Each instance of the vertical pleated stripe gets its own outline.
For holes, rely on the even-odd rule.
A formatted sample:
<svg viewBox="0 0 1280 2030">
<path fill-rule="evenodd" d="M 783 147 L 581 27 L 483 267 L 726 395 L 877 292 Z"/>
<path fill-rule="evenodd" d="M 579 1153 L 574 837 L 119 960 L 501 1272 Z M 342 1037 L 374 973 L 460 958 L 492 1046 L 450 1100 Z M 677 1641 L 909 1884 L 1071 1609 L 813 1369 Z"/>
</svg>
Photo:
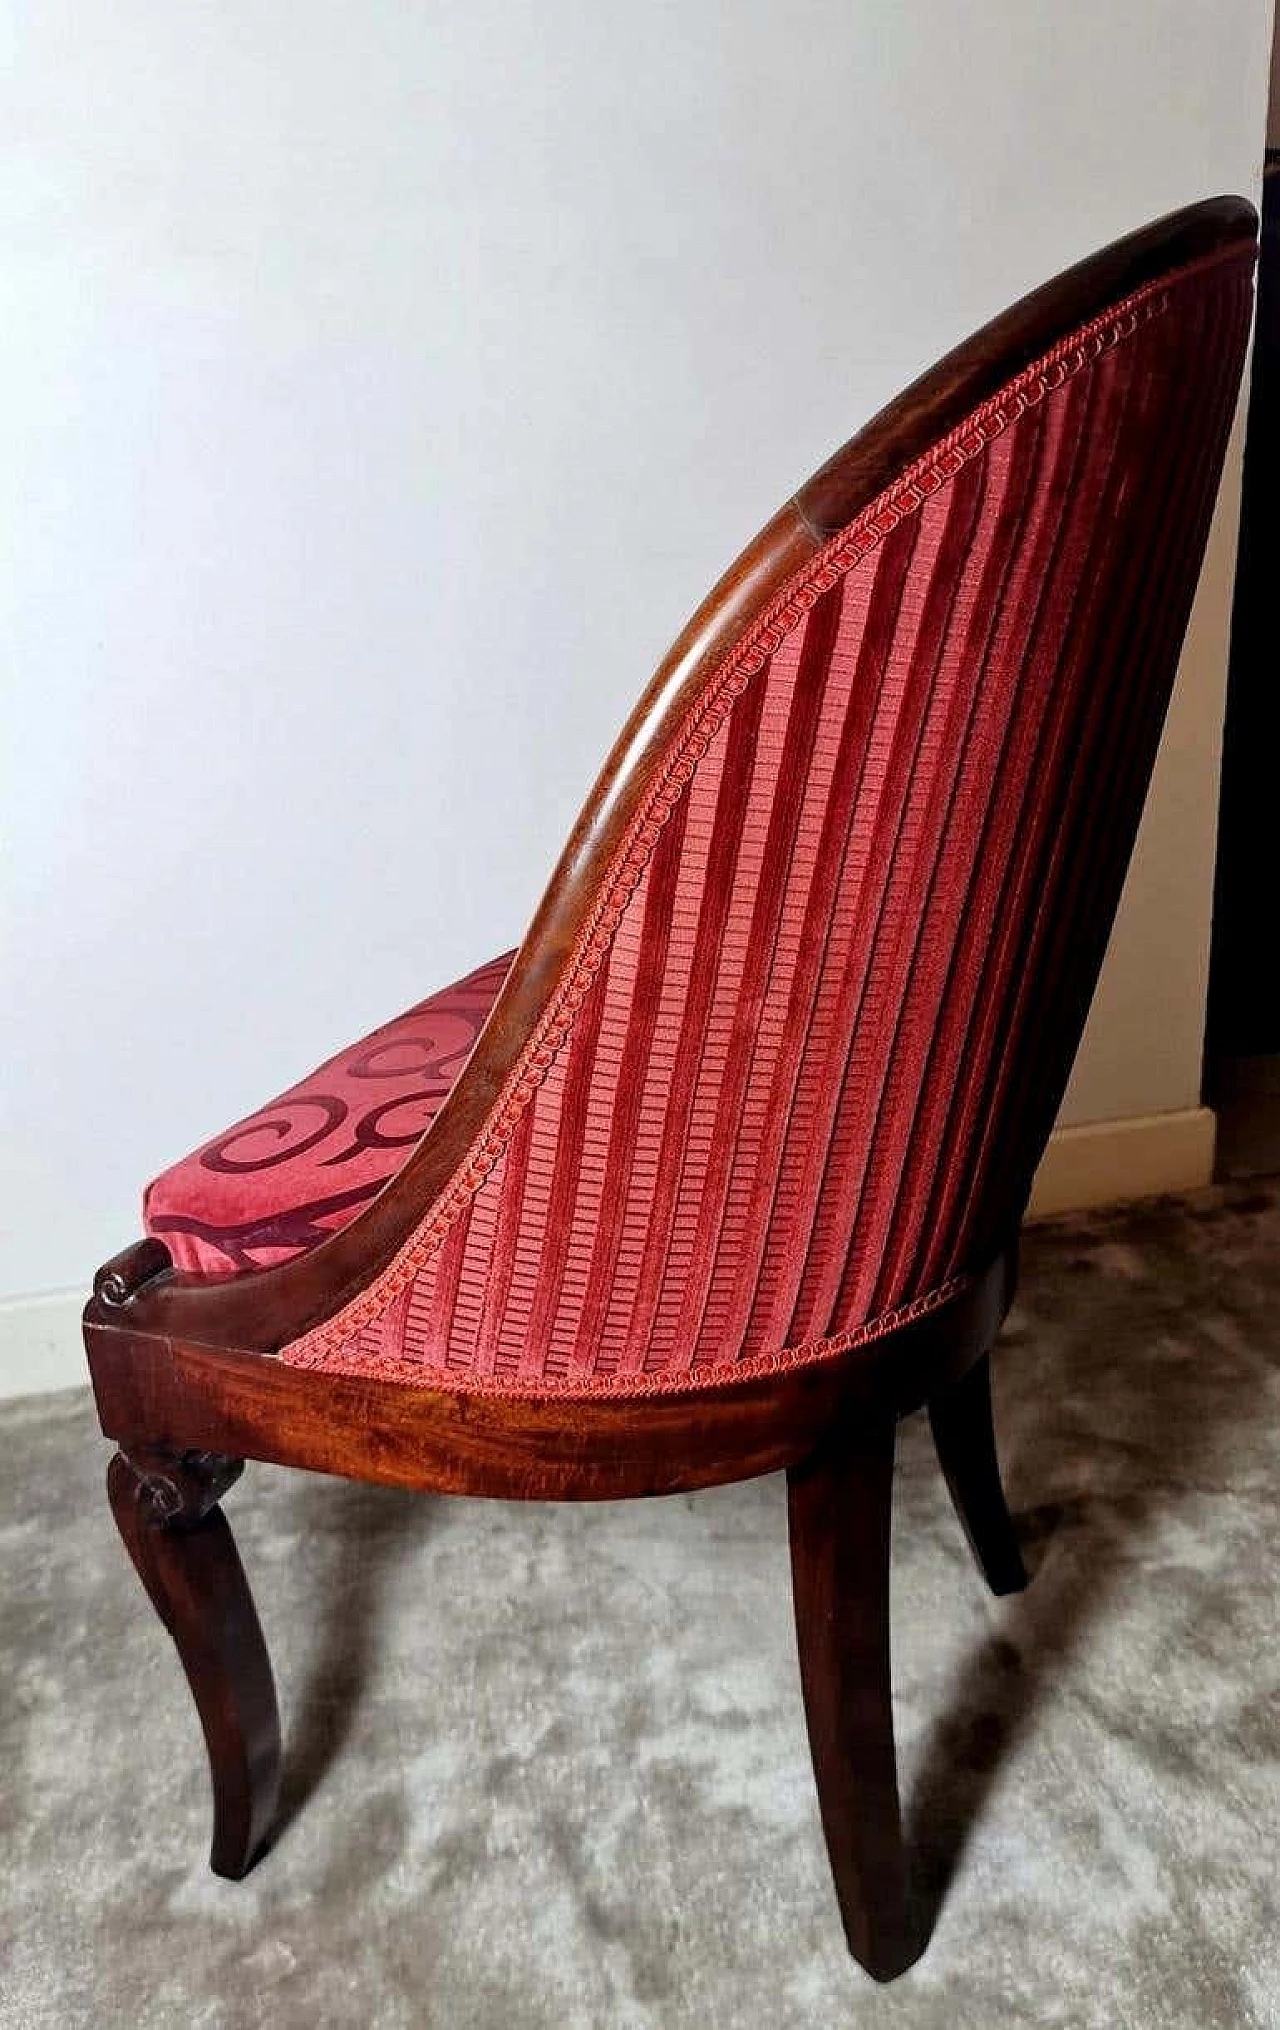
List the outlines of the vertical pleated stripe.
<svg viewBox="0 0 1280 2030">
<path fill-rule="evenodd" d="M 1018 1220 L 1071 1066 L 1131 851 L 1207 534 L 1251 311 L 1248 250 L 1144 290 L 1006 389 L 823 552 L 795 586 L 796 620 L 734 697 L 655 838 L 546 1075 L 491 1129 L 493 1153 L 478 1184 L 420 1236 L 371 1294 L 283 1356 L 310 1365 L 518 1390 L 674 1387 L 822 1346 L 978 1267 Z"/>
</svg>

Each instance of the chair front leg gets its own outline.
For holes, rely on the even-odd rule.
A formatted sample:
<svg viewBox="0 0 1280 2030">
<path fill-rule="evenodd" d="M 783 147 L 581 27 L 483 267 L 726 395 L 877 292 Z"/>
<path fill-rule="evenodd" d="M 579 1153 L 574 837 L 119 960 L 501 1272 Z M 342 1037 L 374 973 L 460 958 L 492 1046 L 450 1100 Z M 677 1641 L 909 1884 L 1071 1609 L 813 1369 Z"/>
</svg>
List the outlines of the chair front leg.
<svg viewBox="0 0 1280 2030">
<path fill-rule="evenodd" d="M 978 1565 L 992 1592 L 998 1596 L 1020 1591 L 1029 1582 L 1000 1480 L 993 1419 L 989 1355 L 983 1355 L 958 1381 L 929 1401 L 929 1414 L 935 1446 L 957 1514 Z"/>
<path fill-rule="evenodd" d="M 853 1424 L 830 1433 L 814 1456 L 788 1472 L 789 1530 L 800 1669 L 820 1812 L 846 1935 L 853 1956 L 876 1980 L 889 1981 L 911 1964 L 922 1948 L 912 1918 L 898 1794 L 891 1695 L 889 1608 L 891 1499 L 896 1426 L 887 1416 L 861 1428 Z"/>
<path fill-rule="evenodd" d="M 213 1787 L 214 1825 L 210 1864 L 216 1874 L 237 1879 L 246 1874 L 262 1851 L 277 1813 L 281 1739 L 276 1697 L 268 1656 L 247 1580 L 219 1499 L 242 1471 L 244 1463 L 201 1452 L 174 1454 L 147 1448 L 118 1452 L 109 1465 L 107 1483 L 113 1517 L 147 1593 L 174 1641 L 197 1706 L 206 1741 Z"/>
</svg>

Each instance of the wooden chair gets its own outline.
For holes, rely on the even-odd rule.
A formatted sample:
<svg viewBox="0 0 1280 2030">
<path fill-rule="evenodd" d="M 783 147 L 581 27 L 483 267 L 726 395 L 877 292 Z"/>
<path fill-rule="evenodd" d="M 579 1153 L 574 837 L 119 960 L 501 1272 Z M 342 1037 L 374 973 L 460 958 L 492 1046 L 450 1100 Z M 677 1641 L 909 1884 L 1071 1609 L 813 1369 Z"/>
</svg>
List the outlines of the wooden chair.
<svg viewBox="0 0 1280 2030">
<path fill-rule="evenodd" d="M 276 1810 L 280 1736 L 270 1666 L 220 1498 L 249 1457 L 439 1493 L 561 1499 L 661 1494 L 786 1469 L 798 1652 L 822 1819 L 850 1949 L 871 1975 L 891 1979 L 919 1952 L 900 1823 L 890 1696 L 889 1539 L 895 1420 L 926 1404 L 952 1496 L 984 1575 L 998 1593 L 1026 1583 L 997 1474 L 987 1359 L 1013 1291 L 1016 1232 L 1082 1029 L 1140 814 L 1208 528 L 1249 327 L 1256 216 L 1242 199 L 1193 206 L 1118 243 L 1026 298 L 922 377 L 801 488 L 733 566 L 677 640 L 604 767 L 521 947 L 362 1042 L 149 1188 L 145 1238 L 100 1271 L 84 1320 L 117 1526 L 185 1668 L 205 1732 L 214 1789 L 213 1869 L 240 1877 L 264 1850 Z"/>
</svg>

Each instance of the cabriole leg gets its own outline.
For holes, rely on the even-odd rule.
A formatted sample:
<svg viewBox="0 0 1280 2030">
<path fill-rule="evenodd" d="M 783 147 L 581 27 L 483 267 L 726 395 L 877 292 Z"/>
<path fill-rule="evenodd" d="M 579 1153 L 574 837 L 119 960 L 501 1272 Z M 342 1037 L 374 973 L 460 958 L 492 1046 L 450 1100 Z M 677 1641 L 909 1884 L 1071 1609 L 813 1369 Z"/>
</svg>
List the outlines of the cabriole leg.
<svg viewBox="0 0 1280 2030">
<path fill-rule="evenodd" d="M 276 1697 L 268 1656 L 248 1584 L 219 1498 L 241 1473 L 244 1463 L 201 1452 L 174 1454 L 148 1449 L 118 1452 L 108 1468 L 108 1493 L 114 1519 L 148 1595 L 174 1641 L 197 1706 L 207 1746 L 213 1790 L 214 1820 L 211 1863 L 214 1873 L 235 1879 L 245 1875 L 262 1851 L 275 1819 L 279 1789 L 280 1737 Z"/>
</svg>

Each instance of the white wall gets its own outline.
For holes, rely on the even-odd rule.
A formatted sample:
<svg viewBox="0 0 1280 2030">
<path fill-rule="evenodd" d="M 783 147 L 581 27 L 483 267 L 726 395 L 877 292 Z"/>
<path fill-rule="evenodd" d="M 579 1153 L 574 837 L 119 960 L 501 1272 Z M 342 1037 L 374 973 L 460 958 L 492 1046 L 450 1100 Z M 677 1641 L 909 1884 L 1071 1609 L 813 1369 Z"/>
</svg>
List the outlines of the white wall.
<svg viewBox="0 0 1280 2030">
<path fill-rule="evenodd" d="M 716 0 L 624 7 L 583 0 L 368 7 L 278 0 L 18 0 L 0 132 L 2 639 L 14 709 L 3 793 L 6 911 L 0 1294 L 73 1286 L 136 1230 L 136 1191 L 148 1174 L 358 1032 L 518 934 L 576 804 L 638 685 L 709 580 L 801 477 L 905 380 L 1010 298 L 1113 235 L 1201 194 L 1254 189 L 1260 164 L 1271 22 L 1268 0 L 1081 0 L 1070 8 Z M 1222 623 L 1220 587 L 1145 837 L 1145 855 L 1071 1100 L 1074 1115 L 1185 1106 L 1196 1098 Z"/>
</svg>

